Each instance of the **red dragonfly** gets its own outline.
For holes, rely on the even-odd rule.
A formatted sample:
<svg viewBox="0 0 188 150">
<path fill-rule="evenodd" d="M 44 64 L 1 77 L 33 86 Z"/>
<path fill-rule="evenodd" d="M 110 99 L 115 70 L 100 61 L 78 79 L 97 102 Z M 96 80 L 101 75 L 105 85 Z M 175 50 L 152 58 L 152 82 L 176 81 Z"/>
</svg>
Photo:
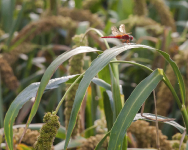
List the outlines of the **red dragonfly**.
<svg viewBox="0 0 188 150">
<path fill-rule="evenodd" d="M 123 24 L 121 24 L 119 28 L 119 30 L 114 26 L 111 27 L 112 33 L 114 36 L 105 36 L 100 38 L 115 38 L 123 40 L 121 41 L 124 42 L 129 43 L 131 43 L 129 42 L 133 40 L 133 36 L 129 35 L 130 34 L 132 33 L 126 33 L 125 29 L 125 25 Z"/>
</svg>

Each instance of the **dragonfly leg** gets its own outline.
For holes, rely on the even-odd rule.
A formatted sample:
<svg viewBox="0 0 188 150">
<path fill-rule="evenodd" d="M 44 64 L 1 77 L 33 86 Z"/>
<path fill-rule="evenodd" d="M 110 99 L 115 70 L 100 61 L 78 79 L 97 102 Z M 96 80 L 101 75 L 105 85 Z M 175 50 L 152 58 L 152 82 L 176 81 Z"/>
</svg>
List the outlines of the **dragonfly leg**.
<svg viewBox="0 0 188 150">
<path fill-rule="evenodd" d="M 123 43 L 127 41 L 125 40 L 124 38 L 122 41 Z"/>
</svg>

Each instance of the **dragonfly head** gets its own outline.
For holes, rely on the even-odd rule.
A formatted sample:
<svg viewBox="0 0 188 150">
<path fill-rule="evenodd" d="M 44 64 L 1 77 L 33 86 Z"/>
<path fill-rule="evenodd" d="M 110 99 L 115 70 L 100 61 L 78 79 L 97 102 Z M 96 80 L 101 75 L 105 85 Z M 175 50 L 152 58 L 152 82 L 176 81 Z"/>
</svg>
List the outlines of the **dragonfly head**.
<svg viewBox="0 0 188 150">
<path fill-rule="evenodd" d="M 129 38 L 130 42 L 131 41 L 133 40 L 133 36 L 130 35 Z"/>
</svg>

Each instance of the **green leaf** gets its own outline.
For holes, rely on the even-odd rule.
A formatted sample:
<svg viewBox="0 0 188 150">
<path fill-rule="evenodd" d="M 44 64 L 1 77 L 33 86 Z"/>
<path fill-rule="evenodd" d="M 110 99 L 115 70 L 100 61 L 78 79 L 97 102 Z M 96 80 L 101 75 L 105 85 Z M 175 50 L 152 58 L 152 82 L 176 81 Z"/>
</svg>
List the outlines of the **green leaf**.
<svg viewBox="0 0 188 150">
<path fill-rule="evenodd" d="M 186 150 L 188 150 L 188 140 L 186 143 Z"/>
<path fill-rule="evenodd" d="M 36 96 L 37 91 L 39 87 L 40 82 L 36 83 L 33 83 L 24 89 L 15 99 L 10 106 L 7 113 L 6 114 L 4 122 L 5 135 L 6 141 L 10 150 L 13 150 L 13 131 L 12 127 L 16 117 L 17 117 L 19 111 L 25 103 Z M 63 77 L 50 80 L 48 84 L 43 92 L 45 92 L 51 89 L 57 88 L 59 84 L 63 83 L 70 79 L 71 78 L 75 76 L 73 75 L 71 76 Z"/>
<path fill-rule="evenodd" d="M 133 1 L 131 0 L 119 0 L 117 1 L 118 3 L 116 11 L 117 12 L 120 19 L 121 20 L 125 19 L 130 15 L 132 14 L 133 8 Z"/>
<path fill-rule="evenodd" d="M 61 126 L 60 125 L 60 129 L 59 127 L 57 134 L 56 135 L 57 138 L 64 139 L 66 138 L 66 131 L 65 127 Z"/>
<path fill-rule="evenodd" d="M 169 8 L 177 8 L 184 9 L 188 9 L 188 2 L 186 1 L 180 0 L 182 1 L 171 1 L 166 3 L 171 7 Z M 179 20 L 180 20 L 180 19 L 179 18 Z"/>
<path fill-rule="evenodd" d="M 178 80 L 178 84 L 180 89 L 181 99 L 183 104 L 185 104 L 185 96 L 186 98 L 185 86 L 184 81 L 179 69 L 174 61 L 170 58 L 169 54 L 166 53 L 160 50 L 157 50 L 169 63 L 173 69 L 176 76 Z"/>
<path fill-rule="evenodd" d="M 36 113 L 42 96 L 46 86 L 47 85 L 49 80 L 56 70 L 60 65 L 71 57 L 78 54 L 83 53 L 90 52 L 94 52 L 99 51 L 90 47 L 87 47 L 81 46 L 79 47 L 74 49 L 70 51 L 64 53 L 57 57 L 50 65 L 45 72 L 41 80 L 41 84 L 40 85 L 37 93 L 35 102 L 32 108 L 30 115 L 28 119 L 27 125 L 28 127 L 28 123 L 29 125 L 32 119 Z"/>
<path fill-rule="evenodd" d="M 3 127 L 3 115 L 4 117 L 3 105 L 2 92 L 2 88 L 1 79 L 0 82 L 0 127 Z M 1 72 L 0 74 L 0 79 L 1 77 Z"/>
<path fill-rule="evenodd" d="M 108 93 L 108 96 L 106 92 L 108 91 L 105 92 L 104 88 L 101 87 L 99 88 L 100 90 L 102 100 L 98 101 L 100 102 L 98 103 L 103 102 L 103 106 L 105 114 L 108 130 L 108 131 L 112 129 L 111 128 L 113 125 L 113 123 L 115 119 L 115 111 L 112 109 L 114 105 L 112 104 L 111 106 L 111 100 L 113 104 L 113 100 L 112 96 L 111 99 Z M 98 73 L 98 77 L 101 79 L 102 79 L 108 83 L 110 84 L 111 82 L 109 67 L 108 65 L 106 66 Z M 111 91 L 109 92 L 113 93 Z M 110 90 L 112 89 L 108 89 Z"/>
<path fill-rule="evenodd" d="M 113 113 L 113 107 L 111 107 L 110 96 L 109 98 L 105 91 L 101 94 L 103 94 L 103 99 L 104 109 L 107 125 L 108 131 L 110 131 L 113 125 L 113 118 L 115 118 L 115 113 Z"/>
<path fill-rule="evenodd" d="M 98 74 L 98 77 L 106 82 L 110 84 L 111 82 L 110 74 L 109 67 L 108 66 L 104 67 Z"/>
<path fill-rule="evenodd" d="M 50 96 L 51 104 L 49 101 L 50 105 L 49 107 L 47 105 L 46 110 L 48 107 L 48 110 L 53 110 L 53 107 L 50 107 L 50 106 L 54 106 L 61 101 L 62 95 L 62 88 L 60 85 L 60 87 L 56 89 L 52 95 L 54 96 Z M 65 124 L 63 122 L 64 115 L 63 114 L 63 108 L 61 108 L 63 107 L 59 108 L 58 114 L 60 123 L 61 125 Z M 60 71 L 58 68 L 56 72 L 55 71 L 55 75 L 56 79 L 58 77 L 60 77 Z M 54 99 L 54 98 L 57 100 L 56 102 Z"/>
<path fill-rule="evenodd" d="M 97 85 L 100 85 L 98 86 L 105 88 L 103 89 L 107 90 L 111 91 L 111 85 L 107 83 L 103 80 L 97 78 L 93 78 L 92 81 L 94 83 Z"/>
<path fill-rule="evenodd" d="M 116 78 L 115 78 L 113 73 L 111 69 L 111 67 L 109 67 L 110 69 L 111 80 L 112 88 L 112 93 L 115 106 L 115 118 L 118 116 L 120 111 L 121 111 L 122 107 L 122 105 L 120 93 L 119 85 L 116 80 Z"/>
<path fill-rule="evenodd" d="M 154 49 L 148 46 L 138 44 L 138 45 L 133 44 L 131 45 L 124 44 L 122 47 L 122 45 L 114 47 L 105 51 L 101 54 L 93 61 L 91 65 L 86 71 L 84 76 L 81 81 L 77 90 L 74 102 L 73 107 L 71 114 L 68 128 L 67 132 L 66 141 L 64 149 L 66 149 L 67 148 L 70 137 L 76 122 L 77 115 L 81 106 L 81 104 L 87 88 L 89 85 L 91 81 L 97 73 L 101 70 L 114 58 L 123 51 L 132 49 L 133 48 L 143 48 Z"/>
<path fill-rule="evenodd" d="M 99 30 L 94 28 L 90 28 L 85 32 L 84 37 L 85 37 L 87 33 L 91 31 L 94 31 L 101 37 L 105 36 L 100 32 L 102 31 Z M 105 44 L 108 49 L 110 48 L 108 43 L 106 39 L 104 37 L 103 40 Z"/>
<path fill-rule="evenodd" d="M 149 73 L 153 72 L 153 70 L 146 66 L 135 62 L 133 61 L 112 61 L 109 63 L 126 63 L 138 66 L 139 67 L 140 67 L 145 70 Z"/>
<path fill-rule="evenodd" d="M 182 133 L 185 131 L 185 128 L 176 122 L 174 121 L 167 121 L 162 123 L 168 124 L 175 127 L 176 128 Z M 141 117 L 141 113 L 137 113 L 133 120 L 133 121 L 140 120 L 145 120 L 152 121 L 154 120 L 150 120 L 142 116 Z M 143 113 L 144 116 L 149 117 L 155 119 L 156 119 L 156 118 L 155 114 L 147 113 Z M 157 114 L 157 118 L 160 119 L 170 119 L 170 118 L 158 115 Z"/>
<path fill-rule="evenodd" d="M 115 118 L 115 111 L 114 102 L 111 90 L 111 85 L 107 83 L 102 80 L 97 78 L 93 78 L 92 81 L 94 83 L 97 85 L 99 85 L 101 89 L 103 88 L 106 90 L 101 90 L 103 95 L 103 97 L 104 109 L 108 109 L 109 110 L 105 110 L 105 113 L 106 117 L 110 119 L 109 121 L 111 122 L 112 120 L 112 126 L 113 124 L 113 118 Z M 112 108 L 110 108 L 106 106 L 110 106 Z M 108 121 L 107 119 L 107 123 L 108 125 Z M 110 115 L 111 114 L 113 115 Z M 115 119 L 114 120 L 115 122 Z"/>
<path fill-rule="evenodd" d="M 85 114 L 85 124 L 87 125 L 85 125 L 87 129 L 89 129 L 91 130 L 83 131 L 85 132 L 84 136 L 85 138 L 89 138 L 89 137 L 94 135 L 94 128 L 91 129 L 90 128 L 91 127 L 94 125 L 94 121 L 95 119 L 93 103 L 92 90 L 92 86 L 90 85 L 87 90 L 86 101 L 87 99 L 86 103 Z"/>
<path fill-rule="evenodd" d="M 80 136 L 76 136 L 75 139 L 71 139 L 69 144 L 68 149 L 75 149 L 82 146 L 84 141 L 86 141 L 86 139 Z M 57 150 L 65 150 L 63 149 L 65 142 L 66 141 L 63 141 L 54 146 L 54 149 Z"/>
<path fill-rule="evenodd" d="M 19 25 L 21 22 L 21 21 L 25 7 L 26 7 L 26 3 L 28 2 L 23 2 L 21 10 L 20 10 L 16 20 L 13 24 L 12 26 L 11 24 L 11 28 L 9 33 L 9 37 L 6 44 L 9 48 L 10 45 L 9 45 L 13 36 L 14 32 L 18 29 Z"/>
<path fill-rule="evenodd" d="M 98 144 L 95 149 L 96 150 L 100 150 L 100 148 L 106 139 L 108 135 L 109 136 L 110 135 L 110 131 L 109 131 Z"/>
<path fill-rule="evenodd" d="M 14 121 L 17 116 L 19 111 L 25 103 L 36 96 L 37 91 L 39 87 L 40 82 L 36 82 L 38 83 L 33 83 L 23 90 L 15 99 L 12 103 L 5 117 L 4 123 L 5 125 L 5 136 L 7 140 L 7 143 L 11 145 L 12 140 L 13 136 L 13 132 L 12 128 Z M 78 75 L 70 75 L 72 76 L 67 76 L 59 78 L 51 79 L 46 87 L 44 92 L 48 91 L 48 90 L 56 88 L 61 84 L 65 82 L 68 82 L 74 78 L 80 76 Z M 95 78 L 91 80 L 93 81 L 92 82 L 104 88 L 108 91 L 109 94 L 111 87 L 108 83 L 107 83 L 100 79 Z M 58 136 L 60 138 L 64 138 L 65 136 L 61 134 L 60 135 L 58 131 L 58 135 L 55 136 Z M 60 128 L 59 130 L 61 130 Z"/>
<path fill-rule="evenodd" d="M 158 150 L 153 148 L 152 149 L 144 148 L 143 148 L 129 148 L 126 150 Z"/>
<path fill-rule="evenodd" d="M 65 139 L 66 135 L 66 131 L 65 127 L 64 127 L 60 125 L 60 127 L 57 132 L 56 137 L 61 139 Z M 45 124 L 43 123 L 39 123 L 41 124 L 36 123 L 38 124 L 30 124 L 28 128 L 32 130 L 40 130 L 40 128 Z M 19 125 L 15 125 L 14 124 L 13 129 L 21 128 L 24 128 L 25 126 L 25 124 L 21 124 Z M 1 136 L 2 135 L 4 131 L 4 128 L 1 128 L 0 131 Z"/>
<path fill-rule="evenodd" d="M 185 131 L 185 128 L 174 121 L 169 121 L 167 122 L 163 122 L 170 125 L 171 125 L 175 127 L 182 133 Z M 141 120 L 145 120 L 152 121 L 154 120 L 150 120 L 146 118 L 141 116 L 141 113 L 137 113 L 133 120 L 134 121 Z M 98 144 L 96 148 L 94 149 L 96 150 L 100 149 L 100 148 L 107 137 L 109 134 L 110 136 L 110 132 L 112 131 L 108 132 Z M 147 113 L 143 113 L 144 116 L 153 118 L 154 119 L 156 118 L 155 114 Z M 161 116 L 158 115 L 157 118 L 160 119 L 169 119 L 169 118 Z M 144 150 L 142 149 L 141 149 L 139 150 Z M 133 150 L 132 148 L 131 150 Z"/>
<path fill-rule="evenodd" d="M 1 17 L 2 29 L 7 33 L 8 33 L 12 25 L 13 21 L 13 13 L 15 4 L 15 0 L 1 0 Z"/>
<path fill-rule="evenodd" d="M 139 84 L 137 86 L 131 94 L 130 96 L 125 103 L 125 104 L 119 115 L 116 120 L 113 127 L 112 127 L 109 144 L 108 149 L 109 150 L 121 150 L 122 146 L 122 144 L 127 128 L 129 127 L 133 120 L 136 114 L 137 113 L 144 102 L 155 88 L 156 88 L 157 84 L 161 81 L 163 77 L 158 70 L 156 70 L 153 72 Z"/>
<path fill-rule="evenodd" d="M 9 49 L 9 51 L 11 51 L 19 45 L 24 42 L 25 39 L 34 32 L 34 31 L 38 28 L 34 27 L 22 37 L 12 45 L 11 46 Z"/>
<path fill-rule="evenodd" d="M 161 69 L 161 73 L 163 76 L 163 81 L 168 87 L 175 99 L 176 103 L 177 103 L 180 110 L 182 109 L 182 105 L 178 96 L 177 93 L 173 87 L 171 83 L 164 72 L 165 71 Z"/>
<path fill-rule="evenodd" d="M 79 9 L 82 8 L 82 0 L 74 0 L 75 4 L 75 8 Z"/>
<path fill-rule="evenodd" d="M 7 138 L 7 142 L 8 144 L 11 143 L 13 135 L 12 132 L 12 128 L 14 121 L 17 116 L 19 111 L 25 103 L 36 96 L 37 91 L 39 87 L 40 82 L 36 82 L 38 83 L 33 83 L 23 90 L 16 98 L 12 103 L 7 113 L 4 121 L 5 127 L 5 137 Z M 61 84 L 65 82 L 67 82 L 71 83 L 68 81 L 74 79 L 80 75 L 70 75 L 72 76 L 67 76 L 50 80 L 47 86 L 46 87 L 44 92 L 48 91 L 48 90 L 56 88 Z M 93 81 L 92 82 L 104 88 L 109 92 L 107 93 L 111 92 L 111 86 L 107 83 L 100 79 L 95 78 L 91 80 Z M 62 134 L 62 129 L 60 128 L 56 136 L 56 137 L 65 139 L 65 135 Z M 29 126 L 32 127 L 32 126 L 33 125 Z M 64 130 L 63 133 L 65 133 Z M 25 126 L 24 124 L 23 126 Z M 11 124 L 8 124 L 9 123 Z"/>
<path fill-rule="evenodd" d="M 87 21 L 83 21 L 85 22 L 79 22 L 78 25 L 76 32 L 76 35 L 83 34 L 84 34 L 89 26 L 89 22 Z"/>
</svg>

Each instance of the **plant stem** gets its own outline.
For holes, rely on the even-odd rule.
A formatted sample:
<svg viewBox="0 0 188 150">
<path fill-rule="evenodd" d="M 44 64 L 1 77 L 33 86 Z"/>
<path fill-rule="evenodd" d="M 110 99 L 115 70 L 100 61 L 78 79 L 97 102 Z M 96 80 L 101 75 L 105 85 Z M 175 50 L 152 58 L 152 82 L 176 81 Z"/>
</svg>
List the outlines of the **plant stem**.
<svg viewBox="0 0 188 150">
<path fill-rule="evenodd" d="M 183 117 L 186 129 L 186 133 L 188 134 L 188 116 L 185 105 L 183 103 L 181 110 Z"/>
<path fill-rule="evenodd" d="M 85 72 L 83 73 L 73 82 L 64 95 L 60 101 L 57 107 L 56 106 L 56 110 L 51 114 L 56 115 L 65 98 L 67 94 L 72 88 L 79 80 L 80 79 L 81 79 Z"/>
<path fill-rule="evenodd" d="M 180 110 L 181 110 L 182 106 L 181 102 L 178 96 L 177 95 L 177 94 L 174 89 L 169 80 L 165 74 L 163 70 L 163 74 L 162 72 L 163 76 L 163 82 L 167 85 L 174 97 L 176 102 L 177 103 Z"/>
<path fill-rule="evenodd" d="M 149 72 L 153 72 L 153 70 L 146 66 L 132 61 L 110 61 L 110 63 L 126 63 L 138 66 L 143 68 L 144 69 L 148 70 Z"/>
<path fill-rule="evenodd" d="M 184 104 L 182 105 L 179 98 L 178 98 L 177 94 L 172 86 L 170 82 L 166 76 L 164 72 L 163 73 L 163 78 L 164 76 L 163 80 L 166 85 L 167 85 L 174 97 L 178 105 L 178 106 L 181 111 L 185 125 L 186 129 L 186 133 L 188 134 L 188 116 L 185 105 Z"/>
<path fill-rule="evenodd" d="M 128 146 L 128 139 L 127 134 L 126 132 L 123 143 L 122 150 L 127 150 Z"/>
</svg>

